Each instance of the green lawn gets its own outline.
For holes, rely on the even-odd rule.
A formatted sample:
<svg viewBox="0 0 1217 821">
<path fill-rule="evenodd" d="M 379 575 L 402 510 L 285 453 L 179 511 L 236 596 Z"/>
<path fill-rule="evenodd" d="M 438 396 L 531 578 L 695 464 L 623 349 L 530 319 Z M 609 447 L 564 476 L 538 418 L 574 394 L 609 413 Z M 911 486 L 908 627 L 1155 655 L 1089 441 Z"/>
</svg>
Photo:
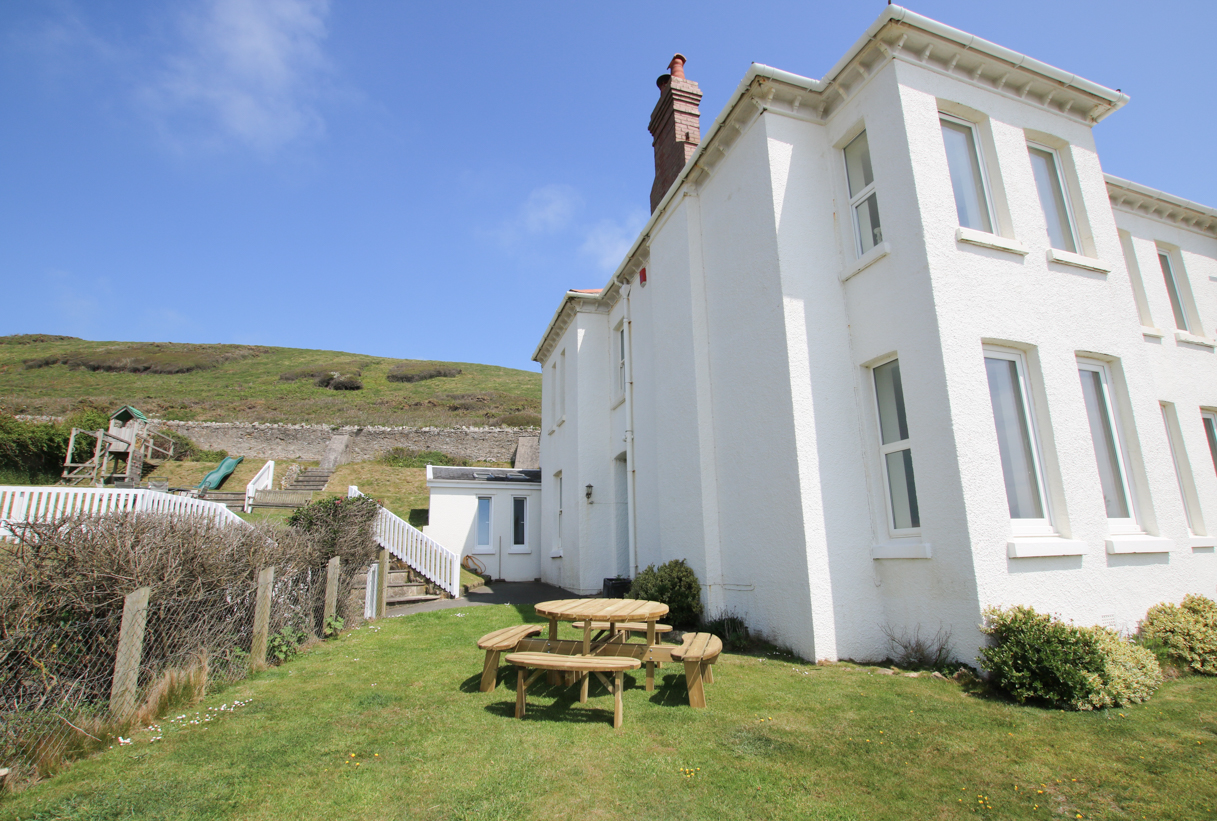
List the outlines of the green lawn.
<svg viewBox="0 0 1217 821">
<path fill-rule="evenodd" d="M 220 363 L 215 367 L 183 373 L 138 373 L 95 371 L 59 363 L 30 369 L 25 363 L 58 357 L 105 357 L 119 351 L 149 349 L 149 343 L 103 342 L 70 339 L 31 341 L 29 337 L 0 337 L 0 411 L 11 413 L 63 415 L 84 399 L 112 409 L 128 403 L 157 418 L 188 420 L 407 426 L 490 425 L 505 417 L 523 413 L 540 414 L 541 373 L 472 363 L 435 363 L 461 368 L 460 375 L 409 383 L 387 381 L 389 370 L 402 359 L 329 351 L 271 347 L 256 347 L 253 354 L 225 360 L 225 356 L 241 346 L 177 346 Z M 280 380 L 282 373 L 329 366 L 361 370 L 362 391 L 337 391 L 315 387 L 312 379 Z"/>
<path fill-rule="evenodd" d="M 691 710 L 676 666 L 662 668 L 656 693 L 646 694 L 639 674 L 625 694 L 625 725 L 611 729 L 611 700 L 597 684 L 588 705 L 579 705 L 570 691 L 541 687 L 530 694 L 528 719 L 515 720 L 512 687 L 477 693 L 481 657 L 474 640 L 486 631 L 535 618 L 528 607 L 495 606 L 443 611 L 383 621 L 313 649 L 301 658 L 232 687 L 178 716 L 250 699 L 248 704 L 197 726 L 162 721 L 163 740 L 151 742 L 152 731 L 138 732 L 133 744 L 76 764 L 53 780 L 3 800 L 0 816 L 28 819 L 517 819 L 524 818 L 785 819 L 1076 819 L 1213 819 L 1217 806 L 1217 680 L 1190 677 L 1167 683 L 1149 704 L 1103 713 L 1066 713 L 971 696 L 949 681 L 886 675 L 855 665 L 811 666 L 777 655 L 724 655 L 707 690 L 708 710 Z"/>
</svg>

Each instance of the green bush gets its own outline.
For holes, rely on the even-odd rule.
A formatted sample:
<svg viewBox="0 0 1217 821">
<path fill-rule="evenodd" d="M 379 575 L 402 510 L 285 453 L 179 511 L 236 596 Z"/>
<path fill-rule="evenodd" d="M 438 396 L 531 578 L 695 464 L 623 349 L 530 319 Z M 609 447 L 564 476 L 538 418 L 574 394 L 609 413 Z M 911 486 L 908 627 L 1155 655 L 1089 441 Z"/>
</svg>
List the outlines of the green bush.
<svg viewBox="0 0 1217 821">
<path fill-rule="evenodd" d="M 58 476 L 62 470 L 71 429 L 50 423 L 25 421 L 9 416 L 0 416 L 0 468 L 10 475 L 31 477 Z M 94 442 L 90 437 L 87 443 L 90 448 Z"/>
<path fill-rule="evenodd" d="M 406 468 L 425 468 L 428 464 L 444 466 L 469 466 L 467 460 L 438 451 L 423 451 L 402 447 L 394 447 L 380 455 L 377 459 L 380 463 L 393 467 Z"/>
<path fill-rule="evenodd" d="M 991 674 L 993 683 L 1018 701 L 1041 700 L 1054 705 L 1084 710 L 1145 701 L 1161 682 L 1161 671 L 1152 652 L 1124 641 L 1116 632 L 1101 628 L 1082 628 L 1026 607 L 1017 606 L 1008 609 L 988 608 L 981 631 L 989 637 L 989 646 L 982 649 L 979 660 L 982 668 Z"/>
<path fill-rule="evenodd" d="M 71 369 L 81 369 L 96 372 L 172 374 L 180 374 L 215 368 L 225 363 L 261 355 L 267 348 L 257 346 L 178 343 L 137 343 L 115 346 L 93 346 L 68 352 L 23 360 L 24 369 L 36 369 L 62 364 Z"/>
<path fill-rule="evenodd" d="M 731 651 L 747 649 L 750 645 L 750 637 L 748 628 L 744 619 L 732 610 L 726 608 L 714 617 L 707 620 L 703 623 L 702 630 L 717 636 L 722 640 L 724 649 Z"/>
<path fill-rule="evenodd" d="M 1217 602 L 1200 595 L 1187 595 L 1181 605 L 1162 603 L 1150 608 L 1140 626 L 1140 634 L 1143 639 L 1160 644 L 1173 656 L 1179 658 L 1193 671 L 1208 675 L 1217 675 Z"/>
<path fill-rule="evenodd" d="M 687 566 L 684 559 L 670 561 L 656 569 L 652 564 L 638 573 L 631 586 L 628 599 L 659 601 L 669 606 L 667 622 L 677 627 L 694 627 L 704 611 L 700 596 L 700 585 L 693 570 Z"/>
<path fill-rule="evenodd" d="M 326 497 L 298 509 L 288 517 L 287 524 L 308 534 L 324 560 L 338 555 L 346 567 L 362 567 L 374 558 L 377 547 L 372 537 L 372 525 L 378 509 L 377 500 L 363 495 L 349 498 Z"/>
<path fill-rule="evenodd" d="M 406 362 L 393 365 L 387 375 L 387 381 L 396 382 L 412 383 L 440 377 L 454 377 L 462 373 L 461 369 L 450 365 L 439 365 L 428 363 Z"/>
</svg>

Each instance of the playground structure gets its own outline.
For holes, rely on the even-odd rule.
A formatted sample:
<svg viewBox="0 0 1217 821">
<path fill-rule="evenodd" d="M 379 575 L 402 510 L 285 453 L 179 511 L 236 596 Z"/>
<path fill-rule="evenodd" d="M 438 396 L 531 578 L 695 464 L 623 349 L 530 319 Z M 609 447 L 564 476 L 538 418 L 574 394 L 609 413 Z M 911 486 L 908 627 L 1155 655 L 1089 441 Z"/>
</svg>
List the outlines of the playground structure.
<svg viewBox="0 0 1217 821">
<path fill-rule="evenodd" d="M 140 481 L 145 463 L 160 463 L 173 457 L 173 441 L 169 437 L 151 430 L 149 420 L 140 410 L 128 405 L 117 410 L 111 416 L 108 430 L 91 431 L 73 428 L 66 453 L 62 478 L 65 483 L 71 485 L 89 484 L 95 487 L 103 487 L 108 483 L 131 486 Z M 92 437 L 95 441 L 92 457 L 84 462 L 73 462 L 78 437 Z"/>
</svg>

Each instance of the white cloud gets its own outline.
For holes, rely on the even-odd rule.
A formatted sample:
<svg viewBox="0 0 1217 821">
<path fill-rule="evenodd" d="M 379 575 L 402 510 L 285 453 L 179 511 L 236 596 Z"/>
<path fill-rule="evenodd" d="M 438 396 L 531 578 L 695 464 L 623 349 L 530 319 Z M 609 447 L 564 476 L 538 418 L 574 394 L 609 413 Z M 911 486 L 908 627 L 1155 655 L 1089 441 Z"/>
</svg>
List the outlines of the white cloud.
<svg viewBox="0 0 1217 821">
<path fill-rule="evenodd" d="M 574 188 L 564 185 L 548 185 L 532 191 L 521 209 L 521 225 L 530 234 L 548 234 L 557 232 L 567 227 L 582 203 L 580 196 Z"/>
<path fill-rule="evenodd" d="M 607 272 L 613 271 L 623 260 L 631 245 L 646 222 L 647 214 L 640 209 L 631 213 L 621 220 L 603 219 L 588 229 L 580 251 L 594 260 L 598 267 Z"/>
<path fill-rule="evenodd" d="M 163 67 L 141 96 L 163 134 L 177 147 L 234 142 L 269 153 L 295 140 L 320 136 L 324 131 L 324 120 L 313 104 L 330 68 L 322 46 L 327 34 L 328 0 L 200 0 L 199 7 L 182 18 L 180 48 L 166 59 Z"/>
</svg>

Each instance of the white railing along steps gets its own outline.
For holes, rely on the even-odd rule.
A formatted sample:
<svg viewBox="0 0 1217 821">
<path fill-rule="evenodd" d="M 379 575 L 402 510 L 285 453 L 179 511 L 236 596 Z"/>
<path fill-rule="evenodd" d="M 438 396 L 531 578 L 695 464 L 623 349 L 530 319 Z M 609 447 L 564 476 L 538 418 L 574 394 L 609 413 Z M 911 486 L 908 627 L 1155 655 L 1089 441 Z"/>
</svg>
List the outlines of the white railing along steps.
<svg viewBox="0 0 1217 821">
<path fill-rule="evenodd" d="M 455 598 L 460 596 L 460 555 L 430 538 L 404 520 L 382 507 L 379 506 L 373 529 L 373 535 L 378 544 L 410 567 Z M 362 495 L 356 486 L 349 486 L 348 498 Z"/>
</svg>

